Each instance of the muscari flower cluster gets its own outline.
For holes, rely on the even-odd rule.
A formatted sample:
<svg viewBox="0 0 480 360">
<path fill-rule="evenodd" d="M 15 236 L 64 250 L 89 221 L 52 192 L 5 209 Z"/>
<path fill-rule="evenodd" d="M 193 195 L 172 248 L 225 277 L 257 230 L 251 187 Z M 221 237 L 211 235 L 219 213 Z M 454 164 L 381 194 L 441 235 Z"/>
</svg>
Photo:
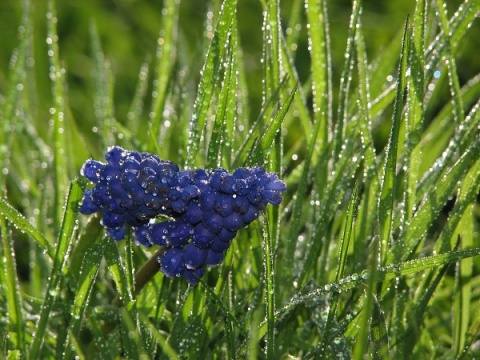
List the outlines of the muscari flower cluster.
<svg viewBox="0 0 480 360">
<path fill-rule="evenodd" d="M 167 277 L 184 277 L 190 284 L 195 285 L 203 275 L 206 267 L 219 265 L 237 232 L 256 219 L 267 204 L 278 205 L 282 199 L 281 192 L 286 191 L 286 186 L 275 173 L 268 173 L 262 167 L 246 168 L 238 168 L 231 174 L 222 168 L 206 171 L 202 169 L 181 171 L 175 163 L 163 160 L 152 154 L 125 150 L 119 147 L 111 147 L 105 155 L 107 164 L 93 160 L 87 160 L 81 169 L 81 174 L 93 183 L 93 187 L 85 190 L 80 210 L 84 215 L 102 211 L 102 224 L 115 240 L 124 239 L 127 224 L 132 227 L 136 243 L 146 246 L 159 245 L 167 248 L 159 259 L 160 269 Z"/>
</svg>

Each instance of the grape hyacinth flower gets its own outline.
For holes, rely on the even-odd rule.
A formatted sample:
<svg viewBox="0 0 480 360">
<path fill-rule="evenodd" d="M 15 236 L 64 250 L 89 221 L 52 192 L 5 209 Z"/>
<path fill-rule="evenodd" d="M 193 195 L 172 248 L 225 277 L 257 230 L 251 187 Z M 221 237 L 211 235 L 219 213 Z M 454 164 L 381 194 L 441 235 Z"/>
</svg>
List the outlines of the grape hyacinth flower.
<svg viewBox="0 0 480 360">
<path fill-rule="evenodd" d="M 102 213 L 102 224 L 109 235 L 118 241 L 124 238 L 127 225 L 131 226 L 136 244 L 149 247 L 157 244 L 167 249 L 159 259 L 160 270 L 168 277 L 184 277 L 190 284 L 195 285 L 203 275 L 206 267 L 219 265 L 237 232 L 257 218 L 267 204 L 279 205 L 282 200 L 282 192 L 286 190 L 286 186 L 275 173 L 269 173 L 260 167 L 236 169 L 232 174 L 222 168 L 206 171 L 202 169 L 181 171 L 175 163 L 163 160 L 152 154 L 125 150 L 119 147 L 110 147 L 105 156 L 107 164 L 90 159 L 86 161 L 81 170 L 81 175 L 93 183 L 93 187 L 85 190 L 80 210 L 82 214 Z"/>
</svg>

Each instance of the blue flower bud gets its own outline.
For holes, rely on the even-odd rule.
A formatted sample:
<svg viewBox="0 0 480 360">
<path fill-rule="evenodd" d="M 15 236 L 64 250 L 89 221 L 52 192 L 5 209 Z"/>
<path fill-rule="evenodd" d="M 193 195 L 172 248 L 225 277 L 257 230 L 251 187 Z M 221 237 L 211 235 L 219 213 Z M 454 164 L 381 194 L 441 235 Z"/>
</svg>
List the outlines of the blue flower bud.
<svg viewBox="0 0 480 360">
<path fill-rule="evenodd" d="M 81 170 L 81 175 L 85 177 L 89 180 L 97 184 L 100 179 L 100 175 L 101 171 L 105 165 L 97 161 L 91 160 L 87 160 L 89 161 L 86 161 Z"/>
<path fill-rule="evenodd" d="M 231 231 L 224 227 L 220 232 L 217 236 L 221 241 L 226 242 L 230 241 L 231 240 L 236 236 L 237 232 L 235 231 Z"/>
<path fill-rule="evenodd" d="M 203 212 L 198 202 L 190 202 L 185 212 L 182 216 L 182 219 L 187 223 L 194 225 L 198 224 L 202 220 Z"/>
<path fill-rule="evenodd" d="M 192 235 L 193 234 L 193 230 L 191 226 L 181 221 L 171 221 L 173 222 L 168 222 L 166 238 L 167 244 L 176 247 L 180 248 L 184 246 Z"/>
<path fill-rule="evenodd" d="M 223 261 L 224 257 L 224 253 L 223 251 L 219 252 L 211 250 L 209 250 L 207 256 L 205 260 L 205 264 L 209 266 L 218 266 Z"/>
<path fill-rule="evenodd" d="M 115 166 L 119 164 L 122 158 L 125 154 L 125 152 L 122 148 L 114 146 L 115 147 L 110 147 L 105 155 L 105 158 L 110 165 Z"/>
<path fill-rule="evenodd" d="M 204 212 L 202 218 L 202 223 L 204 227 L 214 234 L 218 234 L 221 230 L 223 226 L 223 217 L 219 215 L 214 212 Z"/>
<path fill-rule="evenodd" d="M 146 235 L 150 243 L 162 246 L 166 246 L 167 244 L 168 227 L 169 223 L 167 222 L 160 222 L 162 223 L 157 223 L 148 225 L 148 231 Z"/>
<path fill-rule="evenodd" d="M 251 223 L 253 221 L 258 218 L 259 213 L 258 209 L 255 206 L 251 205 L 253 206 L 249 206 L 248 211 L 241 215 L 243 221 L 247 224 Z"/>
<path fill-rule="evenodd" d="M 79 210 L 83 214 L 91 214 L 101 210 L 101 206 L 95 203 L 94 202 L 92 196 L 92 190 L 90 189 L 86 189 L 83 196 L 82 203 Z"/>
<path fill-rule="evenodd" d="M 160 266 L 161 271 L 168 277 L 176 277 L 180 275 L 184 269 L 183 257 L 183 253 L 182 249 L 174 248 L 170 248 L 161 256 L 159 260 Z"/>
<path fill-rule="evenodd" d="M 199 197 L 199 201 L 202 211 L 207 212 L 212 210 L 215 202 L 217 193 L 215 191 L 211 190 L 207 190 L 207 191 L 202 192 Z"/>
<path fill-rule="evenodd" d="M 125 236 L 126 230 L 124 225 L 116 228 L 107 228 L 107 232 L 113 239 L 117 241 L 123 239 Z"/>
<path fill-rule="evenodd" d="M 134 235 L 134 240 L 137 245 L 142 245 L 148 247 L 152 246 L 152 242 L 150 240 L 150 234 L 151 228 L 150 230 L 149 225 L 142 225 L 140 226 L 135 228 Z"/>
<path fill-rule="evenodd" d="M 232 196 L 223 194 L 218 194 L 216 199 L 213 205 L 213 210 L 218 214 L 223 217 L 230 215 L 233 211 L 234 210 L 233 205 L 235 199 L 232 199 Z"/>
<path fill-rule="evenodd" d="M 245 226 L 245 224 L 242 219 L 240 215 L 235 212 L 233 212 L 233 213 L 223 219 L 223 224 L 228 230 L 233 231 L 237 231 L 243 227 Z"/>
<path fill-rule="evenodd" d="M 209 249 L 217 252 L 222 252 L 226 250 L 230 247 L 230 241 L 223 241 L 221 240 L 217 237 L 216 236 Z"/>
<path fill-rule="evenodd" d="M 256 219 L 267 204 L 278 205 L 282 200 L 281 192 L 286 191 L 286 185 L 273 173 L 268 173 L 261 167 L 235 169 L 232 175 L 222 168 L 206 171 L 202 169 L 180 171 L 177 165 L 173 162 L 162 160 L 156 155 L 125 150 L 118 147 L 110 147 L 105 156 L 106 164 L 92 160 L 87 160 L 81 170 L 81 174 L 95 185 L 85 190 L 80 209 L 86 215 L 102 210 L 102 223 L 110 236 L 119 241 L 125 236 L 127 223 L 132 227 L 135 242 L 140 245 L 149 246 L 156 245 L 168 247 L 166 251 L 159 260 L 161 271 L 170 277 L 182 276 L 194 286 L 205 272 L 205 265 L 214 266 L 221 263 L 237 231 Z M 158 222 L 161 217 L 169 216 L 169 221 Z"/>
<path fill-rule="evenodd" d="M 232 200 L 232 207 L 235 212 L 239 214 L 244 214 L 248 211 L 250 207 L 250 203 L 246 197 L 244 196 L 235 196 Z"/>
<path fill-rule="evenodd" d="M 110 228 L 114 228 L 122 226 L 124 223 L 124 219 L 122 215 L 120 214 L 116 214 L 109 211 L 105 211 L 103 212 L 102 221 L 103 225 L 108 227 Z"/>
<path fill-rule="evenodd" d="M 224 176 L 223 176 L 221 181 L 220 184 L 219 190 L 227 194 L 232 194 L 235 192 L 234 188 L 236 184 L 236 180 L 235 179 L 232 175 L 228 174 Z"/>
<path fill-rule="evenodd" d="M 203 277 L 205 270 L 203 267 L 194 270 L 186 269 L 181 273 L 182 277 L 184 277 L 190 285 L 194 286 L 198 283 L 200 278 Z"/>
<path fill-rule="evenodd" d="M 214 239 L 214 234 L 212 233 L 201 224 L 199 224 L 194 228 L 194 232 L 192 237 L 192 241 L 197 247 L 202 249 L 206 249 L 210 247 Z"/>
<path fill-rule="evenodd" d="M 185 265 L 187 269 L 196 269 L 202 267 L 204 264 L 208 251 L 209 250 L 197 248 L 193 243 L 188 243 L 190 244 L 186 245 L 183 251 L 183 260 Z"/>
</svg>

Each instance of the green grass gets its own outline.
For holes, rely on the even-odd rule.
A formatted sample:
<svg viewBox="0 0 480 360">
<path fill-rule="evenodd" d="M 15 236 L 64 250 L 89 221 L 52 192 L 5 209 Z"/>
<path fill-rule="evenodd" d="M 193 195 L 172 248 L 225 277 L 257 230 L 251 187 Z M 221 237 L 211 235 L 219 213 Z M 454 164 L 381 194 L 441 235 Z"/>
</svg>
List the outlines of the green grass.
<svg viewBox="0 0 480 360">
<path fill-rule="evenodd" d="M 0 223 L 2 270 L 0 274 L 0 358 L 123 358 L 216 359 L 365 358 L 471 359 L 480 357 L 480 136 L 480 87 L 478 38 L 480 4 L 477 0 L 388 2 L 376 9 L 370 4 L 318 0 L 258 1 L 214 0 L 197 4 L 168 0 L 156 7 L 145 2 L 82 6 L 50 0 L 47 5 L 27 0 L 2 6 L 11 12 L 0 12 L 2 32 L 0 75 Z M 154 152 L 187 168 L 235 167 L 258 164 L 278 173 L 289 187 L 281 206 L 267 208 L 261 219 L 239 232 L 222 265 L 209 271 L 194 289 L 181 279 L 168 279 L 155 270 L 156 250 L 136 246 L 131 237 L 118 243 L 106 237 L 98 217 L 80 215 L 77 208 L 87 182 L 78 176 L 82 162 L 91 157 L 100 161 L 108 146 Z"/>
</svg>

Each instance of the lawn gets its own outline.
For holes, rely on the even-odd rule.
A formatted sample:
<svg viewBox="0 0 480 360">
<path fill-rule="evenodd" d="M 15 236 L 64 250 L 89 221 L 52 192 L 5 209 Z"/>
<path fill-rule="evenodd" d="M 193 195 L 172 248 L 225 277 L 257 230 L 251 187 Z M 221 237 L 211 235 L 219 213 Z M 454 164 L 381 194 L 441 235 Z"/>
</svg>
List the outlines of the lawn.
<svg viewBox="0 0 480 360">
<path fill-rule="evenodd" d="M 480 357 L 480 37 L 480 0 L 343 1 L 311 0 L 112 1 L 98 2 L 7 0 L 0 4 L 0 249 L 0 358 L 15 359 L 319 359 L 472 359 Z M 175 229 L 178 235 L 155 236 L 157 229 Z M 157 191 L 165 196 L 157 207 L 146 200 L 151 194 L 158 202 Z M 132 174 L 136 188 L 119 181 Z"/>
</svg>

